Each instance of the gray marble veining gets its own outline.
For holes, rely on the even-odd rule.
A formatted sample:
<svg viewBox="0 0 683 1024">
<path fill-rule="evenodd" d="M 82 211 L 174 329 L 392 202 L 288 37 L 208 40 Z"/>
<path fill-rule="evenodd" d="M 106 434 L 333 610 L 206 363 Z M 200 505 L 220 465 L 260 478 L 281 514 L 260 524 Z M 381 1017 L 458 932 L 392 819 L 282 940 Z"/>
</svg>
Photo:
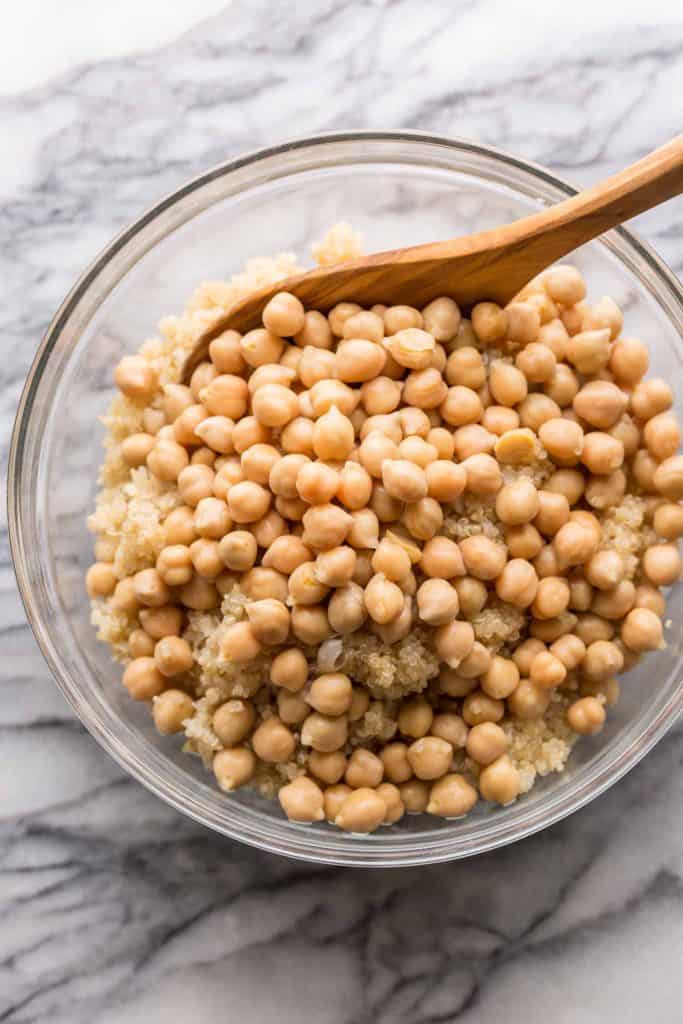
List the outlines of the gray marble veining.
<svg viewBox="0 0 683 1024">
<path fill-rule="evenodd" d="M 470 861 L 430 868 L 377 872 L 325 869 L 288 862 L 215 837 L 177 815 L 123 775 L 80 727 L 54 687 L 26 624 L 11 572 L 5 518 L 0 535 L 0 638 L 2 643 L 0 721 L 0 1020 L 12 1024 L 139 1024 L 243 1020 L 252 1024 L 305 1019 L 318 1024 L 486 1024 L 503 1019 L 538 1024 L 671 1022 L 682 1019 L 680 966 L 683 941 L 683 767 L 680 725 L 624 780 L 585 810 L 522 844 Z M 598 178 L 679 131 L 683 74 L 683 16 L 674 4 L 573 3 L 570 10 L 502 0 L 315 0 L 306 4 L 240 0 L 162 49 L 74 68 L 39 88 L 0 101 L 6 148 L 0 171 L 2 250 L 0 313 L 4 357 L 0 373 L 0 452 L 6 461 L 11 425 L 21 386 L 41 332 L 75 277 L 107 240 L 146 205 L 215 161 L 287 137 L 331 129 L 405 127 L 475 137 L 549 166 L 579 185 Z M 638 227 L 678 272 L 683 272 L 683 204 L 677 202 L 641 218 Z"/>
</svg>

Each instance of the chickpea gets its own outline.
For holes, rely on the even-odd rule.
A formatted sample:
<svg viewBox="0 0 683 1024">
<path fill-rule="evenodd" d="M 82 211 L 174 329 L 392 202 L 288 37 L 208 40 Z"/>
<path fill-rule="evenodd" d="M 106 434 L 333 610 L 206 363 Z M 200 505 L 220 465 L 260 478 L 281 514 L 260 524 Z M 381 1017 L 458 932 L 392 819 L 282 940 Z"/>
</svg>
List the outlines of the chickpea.
<svg viewBox="0 0 683 1024">
<path fill-rule="evenodd" d="M 570 520 L 554 535 L 553 546 L 559 568 L 564 568 L 575 565 L 579 565 L 587 561 L 596 551 L 599 543 L 594 534 L 583 524 Z"/>
<path fill-rule="evenodd" d="M 587 613 L 579 616 L 575 632 L 587 646 L 597 641 L 609 641 L 614 635 L 615 630 L 613 626 L 610 622 L 596 614 L 592 613 Z"/>
<path fill-rule="evenodd" d="M 483 768 L 479 777 L 479 788 L 481 795 L 485 800 L 506 805 L 513 802 L 519 794 L 520 788 L 520 781 L 519 774 L 507 754 L 504 754 Z"/>
<path fill-rule="evenodd" d="M 202 391 L 203 393 L 218 375 L 216 367 L 208 361 L 204 361 L 196 367 L 191 376 L 190 383 L 190 391 L 195 401 L 203 401 Z"/>
<path fill-rule="evenodd" d="M 156 640 L 166 637 L 179 635 L 182 629 L 183 613 L 182 609 L 173 605 L 165 605 L 160 607 L 140 608 L 139 615 L 141 625 L 148 634 Z"/>
<path fill-rule="evenodd" d="M 306 718 L 301 731 L 301 741 L 302 745 L 311 747 L 319 752 L 328 753 L 341 749 L 346 742 L 348 729 L 346 716 L 341 715 L 332 717 L 315 712 Z"/>
<path fill-rule="evenodd" d="M 449 342 L 456 336 L 461 320 L 461 313 L 453 299 L 446 297 L 440 297 L 431 301 L 422 311 L 422 316 L 425 330 L 429 332 L 438 342 Z"/>
<path fill-rule="evenodd" d="M 631 395 L 631 407 L 634 414 L 642 421 L 646 421 L 670 409 L 673 402 L 673 394 L 669 385 L 665 380 L 658 378 L 640 381 L 634 388 Z"/>
<path fill-rule="evenodd" d="M 438 450 L 421 437 L 417 436 L 408 436 L 398 444 L 398 453 L 401 460 L 406 460 L 416 465 L 424 470 L 431 464 L 438 459 Z"/>
<path fill-rule="evenodd" d="M 410 327 L 401 330 L 384 338 L 383 344 L 395 361 L 402 367 L 412 370 L 424 370 L 430 366 L 436 346 L 434 337 L 429 333 L 419 328 Z"/>
<path fill-rule="evenodd" d="M 573 423 L 562 417 L 549 420 L 542 424 L 539 430 L 539 438 L 553 461 L 562 466 L 568 466 L 575 465 L 581 458 L 584 448 L 585 440 L 583 431 L 579 424 Z"/>
<path fill-rule="evenodd" d="M 497 516 L 503 523 L 511 525 L 521 525 L 530 522 L 536 515 L 539 509 L 539 498 L 538 493 L 531 481 L 524 478 L 520 478 L 502 487 L 497 495 L 495 507 Z"/>
<path fill-rule="evenodd" d="M 528 389 L 527 380 L 523 372 L 513 365 L 502 360 L 494 360 L 489 366 L 489 386 L 492 396 L 499 405 L 511 407 L 521 402 L 527 397 Z"/>
<path fill-rule="evenodd" d="M 281 644 L 286 641 L 289 632 L 290 618 L 289 612 L 283 603 L 271 598 L 253 602 L 246 606 L 246 612 L 253 635 L 260 644 L 271 645 Z"/>
<path fill-rule="evenodd" d="M 365 608 L 363 593 L 363 588 L 353 581 L 335 590 L 331 597 L 328 606 L 329 623 L 335 633 L 346 635 L 360 628 L 366 620 L 367 614 Z"/>
<path fill-rule="evenodd" d="M 308 697 L 308 701 L 313 708 L 322 714 L 330 716 L 336 716 L 346 713 L 350 708 L 352 697 L 352 688 L 350 679 L 342 673 L 327 673 L 318 677 L 312 682 Z"/>
<path fill-rule="evenodd" d="M 646 445 L 651 454 L 658 460 L 664 460 L 675 454 L 681 444 L 681 434 L 679 425 L 674 415 L 669 412 L 656 414 L 646 422 L 643 429 L 643 437 Z"/>
<path fill-rule="evenodd" d="M 133 578 L 133 586 L 135 598 L 137 602 L 146 606 L 155 608 L 167 604 L 170 598 L 170 592 L 167 586 L 156 569 L 145 569 L 135 574 Z"/>
<path fill-rule="evenodd" d="M 398 721 L 398 729 L 403 735 L 418 739 L 427 735 L 431 727 L 434 715 L 431 707 L 424 698 L 419 697 L 403 702 L 399 708 Z"/>
<path fill-rule="evenodd" d="M 545 483 L 545 490 L 557 494 L 563 495 L 570 506 L 576 504 L 583 495 L 585 487 L 585 479 L 580 471 L 571 469 L 561 469 L 553 473 Z"/>
<path fill-rule="evenodd" d="M 346 769 L 347 759 L 341 751 L 337 751 L 325 753 L 313 750 L 309 754 L 307 768 L 322 781 L 329 786 L 338 783 L 343 776 Z"/>
<path fill-rule="evenodd" d="M 537 338 L 538 342 L 543 344 L 550 348 L 558 361 L 564 359 L 566 350 L 566 344 L 569 336 L 565 326 L 559 318 L 556 317 L 542 322 Z M 556 313 L 556 307 L 550 311 Z"/>
<path fill-rule="evenodd" d="M 197 503 L 194 515 L 195 530 L 200 537 L 215 540 L 222 538 L 229 530 L 232 525 L 227 503 L 212 496 L 203 498 Z"/>
<path fill-rule="evenodd" d="M 270 668 L 270 681 L 274 686 L 281 687 L 293 693 L 299 692 L 304 686 L 308 677 L 308 665 L 305 657 L 301 651 L 295 648 L 291 648 L 281 652 L 273 658 Z"/>
<path fill-rule="evenodd" d="M 178 384 L 169 384 L 162 387 L 163 395 L 163 406 L 164 418 L 166 423 L 173 423 L 184 410 L 193 404 L 194 401 L 192 392 L 190 388 L 186 386 Z"/>
<path fill-rule="evenodd" d="M 252 406 L 253 414 L 260 423 L 271 428 L 276 427 L 281 428 L 298 416 L 299 412 L 299 405 L 296 394 L 282 384 L 272 383 L 260 387 L 252 397 Z"/>
<path fill-rule="evenodd" d="M 606 367 L 610 358 L 610 332 L 608 328 L 588 331 L 582 331 L 569 338 L 565 346 L 566 359 L 583 375 L 595 374 Z"/>
<path fill-rule="evenodd" d="M 622 337 L 616 340 L 612 346 L 609 361 L 609 367 L 617 383 L 629 387 L 636 386 L 647 371 L 649 364 L 649 356 L 647 346 L 640 340 Z"/>
<path fill-rule="evenodd" d="M 473 678 L 467 679 L 459 675 L 456 669 L 450 668 L 442 669 L 439 676 L 439 687 L 442 693 L 452 698 L 457 698 L 466 696 L 478 687 L 477 680 Z"/>
<path fill-rule="evenodd" d="M 235 330 L 226 330 L 216 338 L 212 340 L 209 346 L 209 354 L 212 362 L 219 374 L 242 374 L 247 366 L 241 353 L 240 345 L 241 335 Z"/>
<path fill-rule="evenodd" d="M 499 464 L 493 457 L 487 454 L 480 454 L 472 455 L 465 459 L 462 465 L 465 470 L 467 481 L 466 486 L 468 491 L 477 495 L 494 495 L 500 490 L 503 480 Z"/>
<path fill-rule="evenodd" d="M 666 459 L 657 466 L 653 475 L 653 484 L 657 491 L 669 500 L 676 501 L 683 498 L 683 455 L 675 455 Z M 634 472 L 635 470 L 635 459 L 634 461 Z"/>
<path fill-rule="evenodd" d="M 491 722 L 485 722 L 473 727 L 470 731 L 467 738 L 467 753 L 473 760 L 482 765 L 488 765 L 503 755 L 507 751 L 508 743 L 506 735 L 501 727 Z"/>
<path fill-rule="evenodd" d="M 399 587 L 394 583 L 390 581 L 382 574 L 375 574 L 366 586 L 364 595 L 365 605 L 368 612 L 373 621 L 383 625 L 391 622 L 400 615 L 404 607 L 403 595 Z"/>
<path fill-rule="evenodd" d="M 220 751 L 214 756 L 213 765 L 213 770 L 219 786 L 223 791 L 230 792 L 249 782 L 253 778 L 256 768 L 256 759 L 252 751 L 245 747 L 234 747 Z"/>
<path fill-rule="evenodd" d="M 464 425 L 475 424 L 480 420 L 483 413 L 483 406 L 478 393 L 470 388 L 459 385 L 455 385 L 449 388 L 439 408 L 440 415 L 448 424 L 459 427 Z"/>
<path fill-rule="evenodd" d="M 619 647 L 609 640 L 597 640 L 587 644 L 587 649 L 581 666 L 582 672 L 589 680 L 600 680 L 619 673 L 623 667 L 623 654 Z"/>
<path fill-rule="evenodd" d="M 377 431 L 373 431 L 366 436 L 361 445 L 359 451 L 360 464 L 372 477 L 381 478 L 383 465 L 386 460 L 396 460 L 398 456 L 398 450 L 396 445 L 391 439 Z"/>
<path fill-rule="evenodd" d="M 417 591 L 417 603 L 419 618 L 431 626 L 440 626 L 452 622 L 458 614 L 459 608 L 459 601 L 457 591 L 443 579 L 429 579 L 422 583 Z"/>
<path fill-rule="evenodd" d="M 351 513 L 351 525 L 348 536 L 348 541 L 354 548 L 363 549 L 377 548 L 379 533 L 379 523 L 377 515 L 371 509 L 363 508 Z"/>
<path fill-rule="evenodd" d="M 523 428 L 538 432 L 543 423 L 561 416 L 560 406 L 548 396 L 540 392 L 532 392 L 519 404 L 518 411 L 519 423 L 508 429 L 513 429 L 521 424 Z"/>
<path fill-rule="evenodd" d="M 573 306 L 585 299 L 586 291 L 586 286 L 582 276 L 576 268 L 570 265 L 560 265 L 552 268 L 543 275 L 542 283 L 547 293 L 553 301 L 564 306 Z"/>
<path fill-rule="evenodd" d="M 433 815 L 446 818 L 458 818 L 467 814 L 477 802 L 477 792 L 461 774 L 450 774 L 444 776 L 433 784 L 429 793 L 429 800 L 425 808 L 418 806 L 418 810 L 424 810 Z M 408 782 L 409 786 L 414 784 Z"/>
<path fill-rule="evenodd" d="M 539 579 L 534 566 L 524 559 L 515 558 L 503 565 L 496 579 L 495 587 L 498 598 L 518 608 L 526 608 L 533 604 L 539 585 Z"/>
<path fill-rule="evenodd" d="M 440 778 L 448 772 L 453 758 L 453 750 L 450 744 L 441 738 L 433 736 L 424 736 L 416 740 L 408 747 L 407 758 L 412 770 L 418 779 L 431 780 Z"/>
<path fill-rule="evenodd" d="M 244 594 L 253 601 L 265 600 L 270 598 L 285 602 L 288 594 L 288 582 L 285 575 L 273 569 L 260 566 L 255 566 L 243 575 L 240 580 L 240 587 Z"/>
<path fill-rule="evenodd" d="M 585 489 L 585 501 L 594 509 L 603 510 L 620 504 L 626 490 L 626 476 L 622 469 L 617 469 L 612 473 L 600 476 L 590 476 Z"/>
<path fill-rule="evenodd" d="M 116 385 L 123 394 L 130 399 L 148 401 L 156 391 L 158 384 L 158 376 L 152 365 L 143 356 L 136 355 L 132 356 L 126 356 L 119 362 L 114 371 L 114 380 Z"/>
<path fill-rule="evenodd" d="M 560 575 L 560 567 L 558 558 L 555 550 L 551 544 L 546 544 L 541 549 L 538 554 L 533 560 L 533 566 L 539 578 L 542 579 L 551 576 L 556 576 Z"/>
<path fill-rule="evenodd" d="M 385 745 L 378 754 L 383 765 L 384 775 L 391 783 L 398 784 L 405 782 L 412 778 L 413 772 L 408 757 L 408 746 L 401 742 L 393 742 Z"/>
<path fill-rule="evenodd" d="M 406 577 L 411 570 L 411 561 L 408 552 L 398 544 L 385 537 L 379 544 L 372 556 L 372 567 L 375 573 L 383 575 L 393 582 L 399 582 Z"/>
<path fill-rule="evenodd" d="M 236 699 L 231 699 L 218 707 L 213 714 L 212 725 L 213 730 L 223 744 L 227 747 L 235 746 L 244 740 L 251 733 L 256 717 L 253 705 L 248 701 Z"/>
<path fill-rule="evenodd" d="M 429 464 L 425 470 L 427 492 L 429 496 L 437 501 L 448 503 L 455 501 L 464 490 L 467 483 L 467 471 L 463 466 L 441 459 L 437 459 Z"/>
<path fill-rule="evenodd" d="M 188 608 L 195 610 L 207 611 L 212 610 L 220 604 L 219 594 L 215 586 L 210 582 L 195 574 L 191 580 L 179 588 L 177 595 L 179 601 Z"/>
<path fill-rule="evenodd" d="M 253 660 L 261 651 L 261 645 L 257 638 L 250 622 L 242 621 L 232 624 L 224 635 L 221 645 L 221 655 L 228 661 L 240 664 Z"/>
<path fill-rule="evenodd" d="M 571 704 L 567 711 L 567 721 L 571 729 L 580 734 L 593 735 L 601 731 L 606 718 L 604 707 L 597 698 L 590 697 L 583 697 Z"/>
<path fill-rule="evenodd" d="M 385 459 L 382 464 L 382 482 L 388 494 L 402 502 L 416 502 L 427 495 L 427 483 L 425 473 L 422 468 L 407 460 L 397 459 Z"/>
<path fill-rule="evenodd" d="M 496 443 L 496 436 L 477 423 L 458 428 L 453 434 L 455 453 L 458 459 L 463 460 L 472 455 L 492 452 Z"/>
<path fill-rule="evenodd" d="M 117 577 L 112 565 L 104 562 L 97 562 L 90 567 L 86 575 L 86 588 L 90 597 L 101 597 L 108 596 L 113 593 L 117 583 Z"/>
<path fill-rule="evenodd" d="M 540 687 L 529 679 L 521 679 L 519 684 L 512 694 L 508 697 L 508 708 L 515 717 L 524 720 L 536 720 L 543 716 L 549 705 L 551 698 L 551 691 Z"/>
<path fill-rule="evenodd" d="M 166 482 L 172 482 L 177 480 L 180 474 L 189 464 L 189 455 L 184 447 L 171 440 L 157 439 L 156 443 L 147 456 L 146 463 L 150 472 L 159 479 Z"/>
<path fill-rule="evenodd" d="M 456 576 L 463 576 L 465 571 L 463 557 L 458 545 L 447 537 L 437 536 L 425 542 L 420 558 L 420 567 L 426 576 L 444 579 L 450 579 Z"/>
<path fill-rule="evenodd" d="M 480 690 L 475 690 L 464 697 L 462 708 L 462 715 L 465 722 L 471 727 L 485 722 L 499 722 L 503 716 L 505 707 L 503 701 L 492 698 Z"/>
<path fill-rule="evenodd" d="M 323 809 L 323 792 L 313 781 L 305 776 L 300 776 L 282 787 L 278 793 L 278 799 L 283 810 L 289 820 L 304 823 L 311 823 L 323 820 L 325 816 Z"/>
<path fill-rule="evenodd" d="M 555 371 L 557 361 L 553 350 L 540 342 L 532 342 L 518 353 L 515 360 L 517 368 L 522 372 L 529 382 L 536 383 L 542 383 L 552 378 Z"/>
<path fill-rule="evenodd" d="M 322 504 L 308 508 L 303 517 L 304 534 L 302 538 L 304 543 L 315 551 L 322 551 L 337 547 L 343 543 L 349 533 L 353 520 L 349 513 L 337 506 L 330 504 Z"/>
<path fill-rule="evenodd" d="M 402 387 L 401 383 L 384 376 L 379 376 L 364 383 L 361 389 L 361 401 L 366 412 L 370 416 L 391 413 L 399 407 L 401 401 Z"/>
<path fill-rule="evenodd" d="M 357 558 L 356 552 L 350 547 L 343 545 L 320 553 L 317 557 L 314 569 L 314 575 L 316 579 L 327 587 L 343 587 L 351 581 L 355 571 Z"/>
<path fill-rule="evenodd" d="M 281 763 L 290 759 L 295 749 L 295 742 L 293 734 L 278 717 L 274 716 L 262 722 L 252 734 L 252 745 L 255 753 L 262 760 L 268 763 Z"/>
<path fill-rule="evenodd" d="M 532 615 L 538 619 L 553 619 L 562 614 L 568 608 L 570 597 L 570 588 L 565 578 L 558 576 L 547 576 L 540 580 L 538 586 L 535 598 L 531 608 Z"/>
<path fill-rule="evenodd" d="M 585 384 L 575 396 L 573 400 L 573 409 L 586 423 L 601 430 L 607 430 L 615 425 L 625 411 L 627 404 L 627 396 L 621 389 L 611 382 L 602 380 L 595 380 Z"/>
<path fill-rule="evenodd" d="M 153 657 L 138 657 L 130 662 L 123 673 L 122 682 L 132 698 L 136 700 L 150 701 L 165 689 L 166 681 L 163 675 L 159 671 Z"/>
<path fill-rule="evenodd" d="M 581 461 L 593 474 L 610 474 L 619 468 L 623 462 L 624 456 L 623 444 L 609 434 L 597 431 L 593 431 L 585 435 Z"/>
<path fill-rule="evenodd" d="M 262 519 L 268 512 L 272 495 L 266 488 L 252 481 L 245 480 L 234 485 L 228 492 L 227 501 L 230 515 L 236 523 L 253 523 Z"/>
<path fill-rule="evenodd" d="M 445 376 L 448 384 L 452 386 L 459 385 L 477 391 L 486 381 L 486 369 L 480 353 L 476 348 L 468 346 L 453 350 L 448 358 L 445 369 Z"/>
<path fill-rule="evenodd" d="M 352 791 L 348 786 L 341 783 L 327 786 L 324 792 L 324 810 L 326 819 L 330 822 L 334 824 L 343 804 Z"/>
<path fill-rule="evenodd" d="M 481 680 L 481 687 L 485 694 L 496 699 L 505 699 L 516 689 L 520 679 L 520 672 L 514 661 L 496 654 L 491 661 Z"/>
<path fill-rule="evenodd" d="M 202 392 L 202 401 L 210 416 L 218 415 L 226 417 L 235 422 L 245 415 L 247 410 L 248 392 L 247 382 L 241 377 L 233 374 L 220 374 L 212 379 Z"/>
<path fill-rule="evenodd" d="M 336 377 L 340 380 L 347 383 L 360 383 L 372 380 L 381 373 L 387 358 L 382 346 L 372 341 L 361 338 L 353 338 L 339 342 L 336 352 Z"/>
<path fill-rule="evenodd" d="M 635 586 L 630 580 L 620 579 L 612 588 L 604 589 L 594 595 L 590 606 L 592 611 L 599 616 L 608 619 L 621 619 L 633 607 L 635 600 Z M 622 576 L 623 574 L 623 562 L 622 564 Z"/>
<path fill-rule="evenodd" d="M 681 558 L 676 544 L 660 544 L 651 546 L 645 550 L 642 559 L 642 568 L 645 576 L 649 582 L 656 586 L 667 586 L 677 582 L 681 574 Z"/>
<path fill-rule="evenodd" d="M 563 662 L 549 651 L 541 651 L 533 658 L 530 668 L 530 681 L 540 687 L 547 689 L 555 688 L 563 683 L 567 674 L 567 670 Z"/>
<path fill-rule="evenodd" d="M 676 540 L 683 535 L 683 507 L 675 503 L 667 502 L 658 506 L 655 511 L 654 516 L 653 523 L 655 531 L 659 536 L 667 540 Z"/>
<path fill-rule="evenodd" d="M 194 660 L 192 650 L 187 642 L 179 636 L 166 636 L 157 641 L 154 651 L 154 659 L 157 667 L 163 676 L 173 676 L 190 670 Z"/>
<path fill-rule="evenodd" d="M 178 492 L 184 503 L 192 508 L 196 508 L 201 500 L 207 498 L 214 497 L 214 493 L 216 475 L 211 467 L 199 464 L 186 466 L 178 475 Z M 195 534 L 196 532 L 196 520 L 195 522 Z"/>
<path fill-rule="evenodd" d="M 500 341 L 506 336 L 508 327 L 508 317 L 506 311 L 493 302 L 480 302 L 473 307 L 471 315 L 471 324 L 476 337 L 482 344 L 487 345 Z"/>
<path fill-rule="evenodd" d="M 434 537 L 443 524 L 443 512 L 439 503 L 429 496 L 407 506 L 404 510 L 401 519 L 412 536 L 420 540 L 426 541 Z"/>
<path fill-rule="evenodd" d="M 289 577 L 288 583 L 289 599 L 290 603 L 297 605 L 317 605 L 325 599 L 329 591 L 328 587 L 320 581 L 316 573 L 316 562 L 308 561 L 299 564 Z"/>
<path fill-rule="evenodd" d="M 366 787 L 373 789 L 381 783 L 384 773 L 384 765 L 381 759 L 370 751 L 363 748 L 356 748 L 349 759 L 344 777 L 347 785 L 354 789 Z"/>
<path fill-rule="evenodd" d="M 624 578 L 624 566 L 622 558 L 615 550 L 603 550 L 595 553 L 587 562 L 585 568 L 586 578 L 591 585 L 601 590 L 611 590 Z"/>
<path fill-rule="evenodd" d="M 337 476 L 337 484 L 336 497 L 346 508 L 353 511 L 365 508 L 372 492 L 372 478 L 362 466 L 354 462 L 347 462 Z"/>
<path fill-rule="evenodd" d="M 398 305 L 387 308 L 384 313 L 384 327 L 386 335 L 393 335 L 402 330 L 413 328 L 421 329 L 424 323 L 422 314 L 416 309 L 412 307 L 403 305 Z"/>
<path fill-rule="evenodd" d="M 155 641 L 144 629 L 135 629 L 130 634 L 128 640 L 129 652 L 133 658 L 146 657 L 150 657 L 154 655 Z"/>
<path fill-rule="evenodd" d="M 280 436 L 280 446 L 286 454 L 301 454 L 309 457 L 313 455 L 313 438 L 315 423 L 306 417 L 299 416 L 290 421 L 282 430 Z"/>
<path fill-rule="evenodd" d="M 492 580 L 499 576 L 505 567 L 507 556 L 505 546 L 481 534 L 464 538 L 459 544 L 464 563 L 468 574 L 482 580 Z"/>
<path fill-rule="evenodd" d="M 387 813 L 387 807 L 383 799 L 372 789 L 368 787 L 363 787 L 355 790 L 345 799 L 334 822 L 341 828 L 352 833 L 366 833 L 374 831 L 383 821 Z"/>
<path fill-rule="evenodd" d="M 155 437 L 145 432 L 128 435 L 121 443 L 121 455 L 127 466 L 134 467 L 138 467 L 145 464 L 147 457 L 154 447 L 156 443 Z"/>
<path fill-rule="evenodd" d="M 550 653 L 555 657 L 560 660 L 567 670 L 570 671 L 578 667 L 581 663 L 585 654 L 586 646 L 582 640 L 577 636 L 572 634 L 566 634 L 554 642 L 550 648 Z"/>
<path fill-rule="evenodd" d="M 528 523 L 522 525 L 507 527 L 505 531 L 505 543 L 512 558 L 520 558 L 526 560 L 532 559 L 539 553 L 543 546 L 543 540 L 535 526 Z"/>
<path fill-rule="evenodd" d="M 642 584 L 636 588 L 635 595 L 635 607 L 648 609 L 661 617 L 664 613 L 666 606 L 666 601 L 664 597 L 656 587 L 648 584 Z"/>
<path fill-rule="evenodd" d="M 520 424 L 520 416 L 514 409 L 500 405 L 490 405 L 484 411 L 482 418 L 482 426 L 487 430 L 499 437 L 508 432 L 519 428 Z"/>
<path fill-rule="evenodd" d="M 632 651 L 641 652 L 660 649 L 664 646 L 662 622 L 658 615 L 646 608 L 640 607 L 630 611 L 623 621 L 621 629 L 621 638 L 624 644 Z"/>
<path fill-rule="evenodd" d="M 570 406 L 579 389 L 579 381 L 572 368 L 563 363 L 558 363 L 553 375 L 543 386 L 546 396 L 562 408 Z"/>
<path fill-rule="evenodd" d="M 291 615 L 291 628 L 294 636 L 306 645 L 313 646 L 320 644 L 330 636 L 331 631 L 326 609 L 322 606 L 304 606 L 293 608 Z"/>
<path fill-rule="evenodd" d="M 192 716 L 193 710 L 193 704 L 191 699 L 185 692 L 175 689 L 171 689 L 153 698 L 153 714 L 154 722 L 158 732 L 165 735 L 177 733 L 182 731 L 184 721 Z"/>
</svg>

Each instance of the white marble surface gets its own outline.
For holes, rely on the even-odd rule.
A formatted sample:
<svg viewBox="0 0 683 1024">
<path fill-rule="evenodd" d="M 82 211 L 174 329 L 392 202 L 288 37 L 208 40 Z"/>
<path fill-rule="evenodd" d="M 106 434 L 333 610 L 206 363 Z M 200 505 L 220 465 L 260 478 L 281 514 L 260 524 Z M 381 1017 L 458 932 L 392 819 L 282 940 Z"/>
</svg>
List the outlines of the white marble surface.
<svg viewBox="0 0 683 1024">
<path fill-rule="evenodd" d="M 104 1024 L 310 1021 L 316 1024 L 492 1024 L 499 1021 L 566 1024 L 668 1024 L 682 1019 L 680 966 L 683 949 L 683 785 L 680 725 L 617 787 L 569 820 L 517 846 L 472 861 L 419 870 L 368 872 L 313 868 L 264 855 L 213 836 L 179 817 L 125 777 L 80 727 L 56 691 L 26 625 L 10 568 L 5 522 L 0 539 L 1 694 L 0 709 L 0 1021 Z M 3 344 L 0 431 L 3 460 L 22 380 L 41 332 L 70 283 L 106 240 L 151 201 L 218 159 L 290 136 L 339 127 L 408 127 L 476 137 L 546 164 L 578 184 L 593 180 L 681 130 L 683 12 L 672 0 L 547 3 L 476 0 L 311 1 L 237 0 L 220 15 L 192 24 L 185 5 L 139 2 L 139 11 L 185 8 L 183 15 L 147 32 L 142 14 L 134 31 L 123 3 L 113 46 L 101 48 L 87 14 L 70 20 L 68 46 L 56 27 L 74 5 L 43 4 L 24 46 L 26 69 L 1 89 L 4 159 L 0 164 L 3 240 L 0 304 Z M 639 227 L 679 272 L 683 271 L 683 201 L 642 218 Z M 0 66 L 14 59 L 17 33 L 0 36 Z M 58 49 L 51 64 L 34 55 Z M 212 5 L 194 5 L 196 19 Z"/>
</svg>

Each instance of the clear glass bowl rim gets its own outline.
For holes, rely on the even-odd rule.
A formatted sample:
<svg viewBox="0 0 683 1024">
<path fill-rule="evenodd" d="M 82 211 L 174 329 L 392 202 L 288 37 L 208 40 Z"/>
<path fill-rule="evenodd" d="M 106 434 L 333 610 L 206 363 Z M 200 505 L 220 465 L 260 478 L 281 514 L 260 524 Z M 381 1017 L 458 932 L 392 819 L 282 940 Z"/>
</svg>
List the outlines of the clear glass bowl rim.
<svg viewBox="0 0 683 1024">
<path fill-rule="evenodd" d="M 368 867 L 404 866 L 441 862 L 487 852 L 530 835 L 566 817 L 605 791 L 631 769 L 669 729 L 683 708 L 683 680 L 679 679 L 673 692 L 660 701 L 656 711 L 637 733 L 617 741 L 611 757 L 598 757 L 590 772 L 557 786 L 528 808 L 524 802 L 474 824 L 465 835 L 445 828 L 406 835 L 381 832 L 366 837 L 317 831 L 314 827 L 293 824 L 226 800 L 218 812 L 191 777 L 146 745 L 143 739 L 124 745 L 62 663 L 33 591 L 24 545 L 26 523 L 20 500 L 27 480 L 23 455 L 36 392 L 70 316 L 112 259 L 133 244 L 142 230 L 180 201 L 219 178 L 279 156 L 337 144 L 359 143 L 363 146 L 386 143 L 415 146 L 416 162 L 420 163 L 420 147 L 434 146 L 490 161 L 501 169 L 517 170 L 533 177 L 559 197 L 575 195 L 575 189 L 540 166 L 491 147 L 464 139 L 414 131 L 353 131 L 322 133 L 263 148 L 219 164 L 191 180 L 153 205 L 119 234 L 98 255 L 67 294 L 45 332 L 32 363 L 19 402 L 10 445 L 7 494 L 9 538 L 16 579 L 30 627 L 62 693 L 91 735 L 128 773 L 172 807 L 215 831 L 264 850 L 311 862 Z M 683 288 L 674 274 L 654 251 L 631 232 L 619 227 L 600 239 L 643 281 L 644 268 L 669 314 L 683 324 Z M 98 299 L 98 306 L 109 295 L 125 272 Z M 178 227 L 173 224 L 154 244 Z"/>
</svg>

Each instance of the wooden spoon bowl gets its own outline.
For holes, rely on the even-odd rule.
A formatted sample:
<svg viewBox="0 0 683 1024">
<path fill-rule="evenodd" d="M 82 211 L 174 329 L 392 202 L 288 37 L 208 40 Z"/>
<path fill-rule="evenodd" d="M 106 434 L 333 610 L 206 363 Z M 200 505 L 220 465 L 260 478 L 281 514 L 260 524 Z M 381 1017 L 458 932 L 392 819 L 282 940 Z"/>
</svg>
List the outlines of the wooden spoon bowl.
<svg viewBox="0 0 683 1024">
<path fill-rule="evenodd" d="M 263 308 L 273 295 L 284 290 L 297 296 L 306 308 L 327 311 L 340 301 L 353 301 L 362 305 L 402 303 L 420 307 L 442 294 L 453 298 L 465 310 L 484 298 L 505 305 L 535 276 L 561 258 L 602 233 L 683 192 L 683 134 L 616 175 L 556 205 L 512 223 L 469 236 L 378 253 L 331 266 L 320 267 L 251 293 L 222 316 L 199 338 L 183 367 L 183 382 L 187 382 L 196 366 L 207 357 L 210 342 L 230 327 L 242 333 L 260 325 Z"/>
</svg>

